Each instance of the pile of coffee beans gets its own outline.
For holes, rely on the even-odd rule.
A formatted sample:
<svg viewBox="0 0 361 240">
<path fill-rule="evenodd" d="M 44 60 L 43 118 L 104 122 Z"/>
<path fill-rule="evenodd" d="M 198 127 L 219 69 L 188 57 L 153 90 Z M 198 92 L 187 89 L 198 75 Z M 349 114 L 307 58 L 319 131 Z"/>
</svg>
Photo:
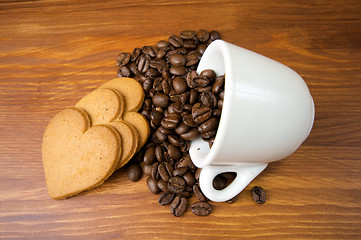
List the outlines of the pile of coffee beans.
<svg viewBox="0 0 361 240">
<path fill-rule="evenodd" d="M 213 41 L 220 38 L 219 32 L 215 31 L 200 30 L 196 31 L 183 31 L 178 35 L 172 35 L 166 40 L 158 41 L 155 46 L 144 46 L 140 48 L 135 48 L 132 53 L 121 52 L 116 61 L 119 67 L 118 77 L 132 77 L 141 83 L 145 92 L 145 100 L 140 111 L 148 120 L 151 127 L 151 133 L 147 143 L 132 159 L 127 169 L 127 173 L 130 180 L 135 181 L 139 180 L 142 172 L 148 176 L 146 181 L 149 191 L 160 196 L 158 201 L 161 206 L 170 205 L 170 212 L 175 216 L 181 216 L 186 210 L 189 204 L 193 214 L 200 216 L 208 216 L 212 210 L 207 198 L 203 195 L 198 182 L 200 171 L 193 163 L 189 154 L 190 141 L 200 136 L 212 146 L 217 130 L 223 104 L 225 76 L 219 76 L 211 69 L 205 70 L 197 75 L 196 69 L 203 54 L 208 45 Z M 213 182 L 213 186 L 219 190 L 225 188 L 235 177 L 235 173 L 224 173 L 217 176 Z M 189 200 L 193 194 L 198 200 L 190 205 Z M 233 203 L 239 198 L 237 196 L 226 203 Z"/>
</svg>

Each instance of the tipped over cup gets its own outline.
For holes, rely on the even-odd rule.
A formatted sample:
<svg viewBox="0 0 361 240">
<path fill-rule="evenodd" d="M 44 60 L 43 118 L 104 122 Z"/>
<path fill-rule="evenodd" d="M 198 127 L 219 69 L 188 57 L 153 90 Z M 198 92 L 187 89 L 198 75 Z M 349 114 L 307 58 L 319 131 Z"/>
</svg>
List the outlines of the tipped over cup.
<svg viewBox="0 0 361 240">
<path fill-rule="evenodd" d="M 193 162 L 198 168 L 202 168 L 199 180 L 201 190 L 208 199 L 217 202 L 227 201 L 238 194 L 259 174 L 267 167 L 268 163 L 283 159 L 295 152 L 308 136 L 312 128 L 314 119 L 314 102 L 307 86 L 303 79 L 294 71 L 285 65 L 266 57 L 222 40 L 216 40 L 209 45 L 203 55 L 197 69 L 198 74 L 206 69 L 213 69 L 218 76 L 225 74 L 224 96 L 222 112 L 216 136 L 211 149 L 208 143 L 199 138 L 192 141 L 190 148 L 190 155 Z M 222 190 L 218 190 L 213 187 L 213 179 L 219 174 L 232 171 L 237 174 L 232 183 Z"/>
</svg>

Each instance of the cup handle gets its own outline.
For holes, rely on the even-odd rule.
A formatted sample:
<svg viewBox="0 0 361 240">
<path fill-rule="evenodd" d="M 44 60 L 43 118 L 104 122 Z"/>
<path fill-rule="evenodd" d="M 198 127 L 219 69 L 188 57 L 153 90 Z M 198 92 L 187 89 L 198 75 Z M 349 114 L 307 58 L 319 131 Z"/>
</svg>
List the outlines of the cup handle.
<svg viewBox="0 0 361 240">
<path fill-rule="evenodd" d="M 203 168 L 200 174 L 199 181 L 200 187 L 204 195 L 209 199 L 215 202 L 223 202 L 228 200 L 232 198 L 238 194 L 258 175 L 267 167 L 268 163 L 264 163 L 260 164 L 256 164 L 235 166 L 207 166 Z M 219 174 L 223 173 L 225 172 L 233 172 L 238 173 L 236 177 L 230 185 L 225 188 L 221 190 L 216 190 L 213 186 L 213 179 Z"/>
</svg>

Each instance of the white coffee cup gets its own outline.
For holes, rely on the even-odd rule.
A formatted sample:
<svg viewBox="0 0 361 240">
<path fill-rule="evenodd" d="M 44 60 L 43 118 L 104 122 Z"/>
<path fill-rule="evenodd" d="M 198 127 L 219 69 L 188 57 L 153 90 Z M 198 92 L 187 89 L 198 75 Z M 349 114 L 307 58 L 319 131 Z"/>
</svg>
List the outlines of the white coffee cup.
<svg viewBox="0 0 361 240">
<path fill-rule="evenodd" d="M 212 201 L 220 202 L 228 200 L 240 193 L 255 177 L 265 169 L 268 163 L 282 159 L 295 152 L 308 136 L 313 125 L 314 117 L 314 105 L 312 97 L 305 82 L 295 71 L 280 63 L 256 53 L 221 40 L 216 40 L 210 44 L 204 53 L 197 70 L 198 74 L 205 69 L 213 69 L 217 75 L 225 74 L 224 98 L 222 112 L 216 136 L 212 148 L 200 138 L 193 140 L 190 147 L 190 155 L 192 160 L 197 167 L 202 168 L 199 181 L 200 187 L 205 196 Z M 220 190 L 213 189 L 213 178 L 222 172 L 233 172 L 237 173 L 235 180 L 224 189 Z"/>
</svg>

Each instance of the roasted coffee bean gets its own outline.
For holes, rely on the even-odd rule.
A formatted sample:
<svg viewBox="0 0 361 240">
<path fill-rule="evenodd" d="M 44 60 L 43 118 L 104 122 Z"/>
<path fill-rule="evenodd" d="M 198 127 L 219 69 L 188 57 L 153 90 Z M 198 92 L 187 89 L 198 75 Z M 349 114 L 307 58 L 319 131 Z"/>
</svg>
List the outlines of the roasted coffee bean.
<svg viewBox="0 0 361 240">
<path fill-rule="evenodd" d="M 140 75 L 140 73 L 135 62 L 132 62 L 127 65 L 130 70 L 131 71 L 133 75 L 138 76 Z"/>
<path fill-rule="evenodd" d="M 212 131 L 208 131 L 206 132 L 201 134 L 202 138 L 206 139 L 207 142 L 210 138 L 211 138 L 215 136 L 217 132 L 217 130 L 210 130 Z"/>
<path fill-rule="evenodd" d="M 190 145 L 189 141 L 184 141 L 184 144 L 181 146 L 180 147 L 181 152 L 185 153 L 189 152 Z"/>
<path fill-rule="evenodd" d="M 168 204 L 172 202 L 176 195 L 172 193 L 167 193 L 165 192 L 161 194 L 158 200 L 159 204 L 163 206 Z"/>
<path fill-rule="evenodd" d="M 167 95 L 169 95 L 169 94 L 171 90 L 170 84 L 168 80 L 169 79 L 164 79 L 161 84 L 163 93 Z"/>
<path fill-rule="evenodd" d="M 223 90 L 219 92 L 218 96 L 220 99 L 224 99 L 224 90 Z"/>
<path fill-rule="evenodd" d="M 132 53 L 131 56 L 131 61 L 134 62 L 138 59 L 137 58 L 141 55 L 141 51 L 142 52 L 140 48 L 135 48 Z"/>
<path fill-rule="evenodd" d="M 185 140 L 189 141 L 193 140 L 199 136 L 199 132 L 198 132 L 197 128 L 192 128 L 192 129 L 185 133 L 181 134 L 180 135 L 181 138 Z"/>
<path fill-rule="evenodd" d="M 194 214 L 198 216 L 208 216 L 211 212 L 212 209 L 210 204 L 206 202 L 196 202 L 191 205 L 191 209 Z"/>
<path fill-rule="evenodd" d="M 196 32 L 191 30 L 184 30 L 186 31 L 182 31 L 180 34 L 180 37 L 183 39 L 192 39 L 196 36 Z"/>
<path fill-rule="evenodd" d="M 196 87 L 195 90 L 196 90 L 200 93 L 207 91 L 211 91 L 212 87 L 210 86 L 206 86 L 204 87 Z"/>
<path fill-rule="evenodd" d="M 160 189 L 157 186 L 157 180 L 153 179 L 155 178 L 149 177 L 147 179 L 147 184 L 149 191 L 153 193 L 154 194 L 155 194 L 159 193 Z"/>
<path fill-rule="evenodd" d="M 180 95 L 180 100 L 182 104 L 184 104 L 183 108 L 186 112 L 188 109 L 188 107 L 186 110 L 184 106 L 187 105 L 187 104 L 189 102 L 190 92 L 185 92 L 181 94 Z M 190 109 L 191 109 L 192 105 L 190 104 L 188 104 L 189 105 L 191 106 Z M 185 86 L 187 86 L 186 84 Z"/>
<path fill-rule="evenodd" d="M 117 65 L 120 66 L 125 66 L 129 62 L 131 57 L 129 53 L 124 52 L 120 54 L 119 54 L 116 60 Z"/>
<path fill-rule="evenodd" d="M 149 92 L 151 90 L 153 83 L 153 81 L 149 78 L 147 78 L 143 83 L 143 89 L 145 92 Z"/>
<path fill-rule="evenodd" d="M 143 46 L 141 49 L 143 53 L 149 55 L 150 57 L 155 58 L 157 56 L 158 50 L 156 47 L 150 46 Z"/>
<path fill-rule="evenodd" d="M 202 170 L 202 168 L 198 168 L 196 171 L 195 176 L 195 178 L 198 182 L 200 174 Z"/>
<path fill-rule="evenodd" d="M 207 45 L 205 44 L 199 44 L 197 50 L 200 54 L 201 55 L 203 55 L 207 47 Z"/>
<path fill-rule="evenodd" d="M 160 162 L 164 161 L 164 150 L 165 152 L 164 146 L 160 145 L 158 145 L 155 149 L 155 155 L 156 159 Z"/>
<path fill-rule="evenodd" d="M 167 138 L 167 134 L 165 134 L 163 133 L 161 128 L 163 128 L 161 125 L 154 133 L 152 137 L 153 142 L 157 143 L 161 143 L 165 141 Z"/>
<path fill-rule="evenodd" d="M 170 66 L 169 72 L 174 75 L 178 76 L 182 76 L 186 74 L 187 72 L 186 68 L 182 66 L 172 66 L 171 68 Z"/>
<path fill-rule="evenodd" d="M 178 168 L 187 167 L 187 168 L 191 165 L 192 161 L 189 155 L 190 154 L 187 154 L 181 158 L 177 163 L 175 167 Z"/>
<path fill-rule="evenodd" d="M 121 66 L 119 70 L 119 74 L 123 77 L 130 77 L 132 73 L 128 67 L 126 66 Z"/>
<path fill-rule="evenodd" d="M 207 199 L 202 192 L 199 186 L 199 184 L 195 184 L 194 186 L 193 184 L 193 191 L 196 197 L 199 201 L 207 201 Z"/>
<path fill-rule="evenodd" d="M 194 104 L 198 101 L 198 93 L 195 89 L 191 89 L 190 92 L 189 103 L 193 105 Z"/>
<path fill-rule="evenodd" d="M 132 164 L 127 167 L 127 173 L 128 179 L 134 182 L 135 182 L 141 179 L 142 175 L 142 171 L 141 167 L 137 164 Z"/>
<path fill-rule="evenodd" d="M 178 194 L 182 193 L 185 189 L 186 185 L 186 183 L 184 179 L 178 176 L 174 176 L 170 178 L 168 182 L 168 187 L 169 191 L 173 193 Z"/>
<path fill-rule="evenodd" d="M 201 76 L 197 76 L 193 78 L 193 83 L 194 81 L 195 86 L 199 88 L 200 87 L 204 87 L 208 86 L 208 85 L 210 82 L 211 81 L 207 78 L 209 77 L 203 76 L 199 75 Z"/>
<path fill-rule="evenodd" d="M 178 53 L 174 53 L 176 54 L 171 55 L 169 59 L 169 61 L 172 65 L 173 66 L 184 66 L 186 63 L 186 57 L 182 54 Z"/>
<path fill-rule="evenodd" d="M 141 164 L 143 173 L 147 176 L 151 176 L 152 165 L 148 165 L 144 163 Z"/>
<path fill-rule="evenodd" d="M 215 40 L 220 39 L 220 37 L 221 37 L 219 32 L 217 31 L 211 31 L 210 34 L 210 40 L 214 41 Z"/>
<path fill-rule="evenodd" d="M 164 128 L 169 129 L 173 129 L 177 127 L 180 122 L 181 118 L 181 116 L 177 113 L 173 112 L 175 113 L 169 113 L 166 117 L 162 119 L 161 124 Z"/>
<path fill-rule="evenodd" d="M 159 59 L 163 58 L 166 54 L 166 53 L 165 49 L 159 49 L 157 54 L 156 58 Z"/>
<path fill-rule="evenodd" d="M 162 73 L 162 71 L 164 68 L 166 64 L 166 61 L 163 59 L 153 59 L 155 60 L 151 60 L 149 64 L 150 64 L 150 68 L 151 67 L 158 70 L 159 73 Z"/>
<path fill-rule="evenodd" d="M 192 114 L 185 114 L 183 117 L 183 122 L 190 127 L 195 127 L 199 125 L 193 120 Z M 186 138 L 185 140 L 187 140 Z"/>
<path fill-rule="evenodd" d="M 140 56 L 139 56 L 137 60 L 137 67 L 138 71 L 144 73 L 148 70 L 150 62 L 150 57 L 148 55 L 144 55 L 144 54 Z"/>
<path fill-rule="evenodd" d="M 255 202 L 259 204 L 264 204 L 266 201 L 266 194 L 265 190 L 262 187 L 258 186 L 254 186 L 251 191 L 252 197 Z"/>
<path fill-rule="evenodd" d="M 177 147 L 172 144 L 171 143 L 168 147 L 168 151 L 167 152 L 170 157 L 175 160 L 179 160 L 181 158 L 182 154 L 178 147 Z"/>
<path fill-rule="evenodd" d="M 187 172 L 186 174 L 182 176 L 183 178 L 186 182 L 188 186 L 193 186 L 195 183 L 195 179 L 194 174 L 190 173 L 192 172 Z"/>
<path fill-rule="evenodd" d="M 182 121 L 176 129 L 175 127 L 175 132 L 180 135 L 185 133 L 189 131 L 190 129 L 190 127 L 186 124 L 183 122 Z"/>
<path fill-rule="evenodd" d="M 201 93 L 199 97 L 201 102 L 205 107 L 209 107 L 213 109 L 214 108 L 217 106 L 217 99 L 214 93 L 210 91 L 205 91 Z"/>
<path fill-rule="evenodd" d="M 237 201 L 239 197 L 240 194 L 237 194 L 236 196 L 226 201 L 226 203 L 231 204 Z"/>
<path fill-rule="evenodd" d="M 188 169 L 187 167 L 182 167 L 174 169 L 173 174 L 175 176 L 182 176 L 187 173 Z"/>
<path fill-rule="evenodd" d="M 201 29 L 201 31 L 200 29 L 197 33 L 197 36 L 200 42 L 207 42 L 209 38 L 209 32 L 206 30 Z"/>
<path fill-rule="evenodd" d="M 152 79 L 153 79 L 157 77 L 161 75 L 160 74 L 155 68 L 148 68 L 148 69 L 145 74 L 146 77 Z"/>
<path fill-rule="evenodd" d="M 156 146 L 152 145 L 148 147 L 147 147 L 143 158 L 143 162 L 148 165 L 150 165 L 156 160 L 155 153 L 155 147 Z"/>
<path fill-rule="evenodd" d="M 182 77 L 178 76 L 173 79 L 172 85 L 175 91 L 179 94 L 183 93 L 187 90 L 188 86 L 185 79 Z"/>
<path fill-rule="evenodd" d="M 179 48 L 183 46 L 183 42 L 182 38 L 176 35 L 171 35 L 168 39 L 169 43 L 174 46 L 174 47 Z"/>
<path fill-rule="evenodd" d="M 164 40 L 161 40 L 157 42 L 156 47 L 160 49 L 169 48 L 169 42 Z"/>
<path fill-rule="evenodd" d="M 156 110 L 154 110 L 151 112 L 151 116 L 150 118 L 151 122 L 157 126 L 159 126 L 160 125 L 163 118 L 163 114 L 160 112 Z"/>
<path fill-rule="evenodd" d="M 195 82 L 194 83 L 193 79 L 198 76 L 197 72 L 193 70 L 193 71 L 188 72 L 187 77 L 186 75 L 186 80 L 188 87 L 193 88 L 195 88 L 197 86 Z"/>
<path fill-rule="evenodd" d="M 217 129 L 219 121 L 217 118 L 213 117 L 199 125 L 198 129 L 199 133 L 204 133 L 212 131 L 216 129 Z"/>
<path fill-rule="evenodd" d="M 168 182 L 171 176 L 172 176 L 173 168 L 168 162 L 163 162 L 158 165 L 158 172 L 160 176 L 164 181 Z"/>
<path fill-rule="evenodd" d="M 172 50 L 168 52 L 167 51 L 166 58 L 170 59 L 169 58 L 174 54 L 178 54 L 177 53 L 179 54 L 186 55 L 188 51 L 188 50 L 182 47 L 178 48 Z"/>
<path fill-rule="evenodd" d="M 216 190 L 220 190 L 224 189 L 227 185 L 227 179 L 221 175 L 220 174 L 216 176 L 213 180 L 213 186 Z"/>
<path fill-rule="evenodd" d="M 162 93 L 157 92 L 159 93 L 157 93 L 153 96 L 152 100 L 155 106 L 162 108 L 167 108 L 169 104 L 169 96 L 166 95 Z"/>
<path fill-rule="evenodd" d="M 179 217 L 184 214 L 185 211 L 187 206 L 187 198 L 178 196 L 176 196 L 172 202 L 170 208 L 171 212 L 174 216 Z"/>
<path fill-rule="evenodd" d="M 159 175 L 158 168 L 159 164 L 160 163 L 156 162 L 154 163 L 153 163 L 151 171 L 151 175 L 150 175 L 152 178 L 157 180 L 158 178 L 159 180 Z"/>
<path fill-rule="evenodd" d="M 212 110 L 212 114 L 214 117 L 218 117 L 218 119 L 221 115 L 222 110 L 218 108 Z"/>
<path fill-rule="evenodd" d="M 192 39 L 185 39 L 183 42 L 183 47 L 187 49 L 193 49 L 197 48 L 197 42 Z"/>
<path fill-rule="evenodd" d="M 223 99 L 219 99 L 217 105 L 218 108 L 221 109 L 223 108 Z"/>
<path fill-rule="evenodd" d="M 203 70 L 200 74 L 200 75 L 205 76 L 211 81 L 215 80 L 216 76 L 216 73 L 211 69 L 207 69 Z"/>
<path fill-rule="evenodd" d="M 212 111 L 210 107 L 204 107 L 200 104 L 202 103 L 196 103 L 192 108 L 192 118 L 196 124 L 200 124 L 206 121 L 212 117 Z"/>
<path fill-rule="evenodd" d="M 218 76 L 215 81 L 215 82 L 212 87 L 212 92 L 216 94 L 217 94 L 223 89 L 225 80 L 225 76 L 223 74 L 222 76 Z"/>
<path fill-rule="evenodd" d="M 168 141 L 173 145 L 177 147 L 179 147 L 183 145 L 184 144 L 184 140 L 182 139 L 177 135 L 169 135 L 168 137 Z"/>
<path fill-rule="evenodd" d="M 198 52 L 200 51 L 193 51 L 195 52 L 188 53 L 186 56 L 186 66 L 189 67 L 193 66 L 199 63 L 200 60 L 202 55 Z"/>
</svg>

